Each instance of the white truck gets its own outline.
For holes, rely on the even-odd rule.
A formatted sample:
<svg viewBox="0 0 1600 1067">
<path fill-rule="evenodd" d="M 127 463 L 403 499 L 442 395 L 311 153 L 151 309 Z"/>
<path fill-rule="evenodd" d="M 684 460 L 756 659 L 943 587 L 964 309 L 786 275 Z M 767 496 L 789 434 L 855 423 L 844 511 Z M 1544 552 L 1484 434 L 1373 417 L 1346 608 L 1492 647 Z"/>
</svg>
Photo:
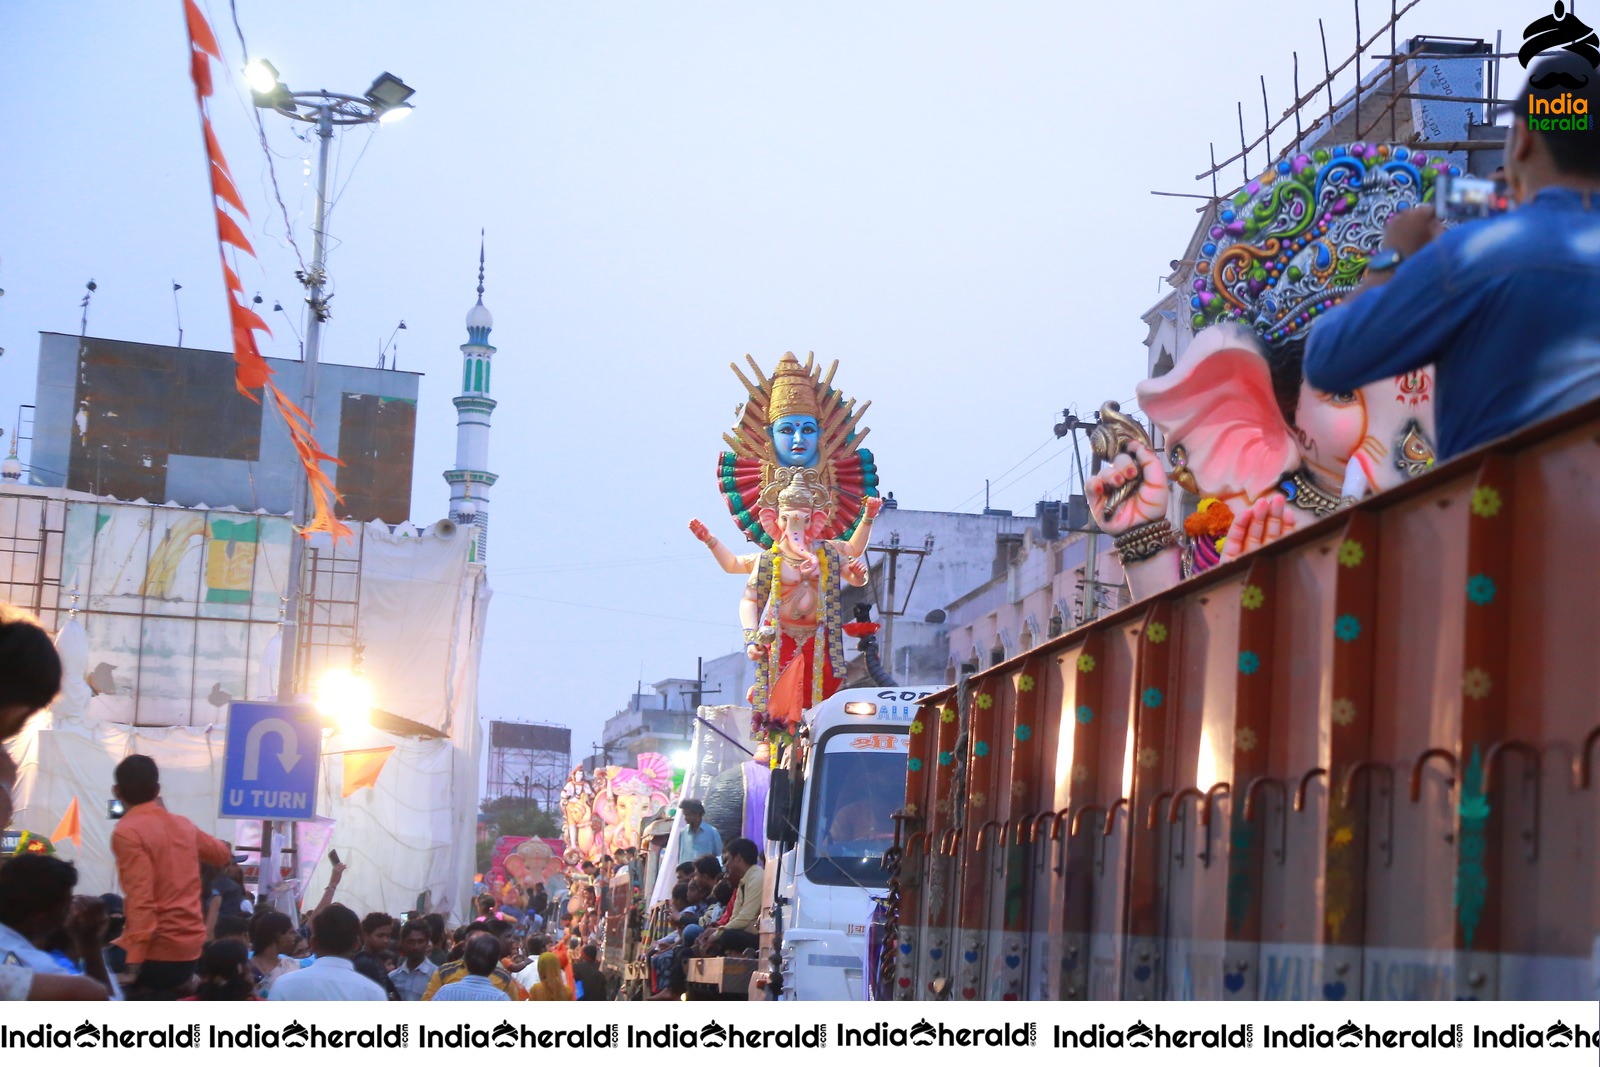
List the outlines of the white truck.
<svg viewBox="0 0 1600 1067">
<path fill-rule="evenodd" d="M 768 914 L 778 967 L 768 980 L 768 994 L 787 1001 L 866 1000 L 867 935 L 876 900 L 888 891 L 888 873 L 881 863 L 895 836 L 893 814 L 904 806 L 910 726 L 920 700 L 936 688 L 897 687 L 843 690 L 806 713 L 789 766 L 774 770 L 768 801 L 768 894 L 773 905 Z"/>
</svg>

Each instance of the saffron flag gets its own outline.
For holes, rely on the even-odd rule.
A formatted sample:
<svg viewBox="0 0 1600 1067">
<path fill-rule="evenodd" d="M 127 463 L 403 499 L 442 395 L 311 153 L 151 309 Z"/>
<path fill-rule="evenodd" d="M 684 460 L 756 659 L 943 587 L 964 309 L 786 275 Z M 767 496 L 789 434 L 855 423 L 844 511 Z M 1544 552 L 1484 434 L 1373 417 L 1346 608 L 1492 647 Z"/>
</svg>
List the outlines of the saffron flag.
<svg viewBox="0 0 1600 1067">
<path fill-rule="evenodd" d="M 76 847 L 82 848 L 82 833 L 79 800 L 75 795 L 68 808 L 51 836 L 51 842 L 55 843 L 70 838 Z"/>
<path fill-rule="evenodd" d="M 380 749 L 347 752 L 343 754 L 343 767 L 341 795 L 345 799 L 360 790 L 374 785 L 394 748 L 391 746 Z"/>
<path fill-rule="evenodd" d="M 300 533 L 307 538 L 316 532 L 328 532 L 336 541 L 352 533 L 333 511 L 333 502 L 344 499 L 320 465 L 323 461 L 342 465 L 340 460 L 323 452 L 315 439 L 311 417 L 291 402 L 270 379 L 273 373 L 260 352 L 254 333 L 272 333 L 267 323 L 244 304 L 244 290 L 228 258 L 230 246 L 234 255 L 256 255 L 239 221 L 222 208 L 226 205 L 235 210 L 241 220 L 249 218 L 209 117 L 208 99 L 213 95 L 212 61 L 223 61 L 215 35 L 193 0 L 183 0 L 191 53 L 191 78 L 194 84 L 207 156 L 219 246 L 228 299 L 238 392 L 259 403 L 253 390 L 261 389 L 272 396 L 308 479 L 312 513 Z"/>
</svg>

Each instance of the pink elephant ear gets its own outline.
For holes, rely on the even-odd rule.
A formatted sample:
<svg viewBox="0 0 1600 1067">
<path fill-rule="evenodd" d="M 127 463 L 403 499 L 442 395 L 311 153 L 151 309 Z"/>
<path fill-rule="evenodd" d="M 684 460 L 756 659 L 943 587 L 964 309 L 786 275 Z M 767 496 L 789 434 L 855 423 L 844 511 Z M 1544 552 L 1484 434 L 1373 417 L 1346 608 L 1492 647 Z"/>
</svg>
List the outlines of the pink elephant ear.
<svg viewBox="0 0 1600 1067">
<path fill-rule="evenodd" d="M 1274 487 L 1283 474 L 1301 465 L 1297 447 L 1275 399 L 1268 363 L 1253 333 L 1234 323 L 1210 327 L 1195 337 L 1176 368 L 1163 377 L 1144 381 L 1135 389 L 1141 409 L 1161 430 L 1168 448 L 1183 445 L 1187 466 L 1205 494 L 1223 497 L 1242 494 L 1252 501 Z"/>
<path fill-rule="evenodd" d="M 781 531 L 777 523 L 777 513 L 775 509 L 764 507 L 758 512 L 758 521 L 761 528 L 769 537 L 775 540 L 780 537 Z"/>
</svg>

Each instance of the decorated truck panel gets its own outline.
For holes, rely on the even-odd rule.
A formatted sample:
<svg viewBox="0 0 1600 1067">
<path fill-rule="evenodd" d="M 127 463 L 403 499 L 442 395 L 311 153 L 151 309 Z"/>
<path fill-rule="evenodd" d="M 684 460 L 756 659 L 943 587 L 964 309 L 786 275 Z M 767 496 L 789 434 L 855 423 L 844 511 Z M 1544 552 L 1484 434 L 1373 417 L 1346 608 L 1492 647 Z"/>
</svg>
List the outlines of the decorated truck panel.
<svg viewBox="0 0 1600 1067">
<path fill-rule="evenodd" d="M 1042 645 L 925 700 L 915 719 L 891 900 L 898 940 L 877 977 L 899 999 L 1588 999 L 1600 980 L 1600 871 L 1597 867 L 1600 649 L 1600 407 L 1590 405 L 1456 460 Z"/>
</svg>

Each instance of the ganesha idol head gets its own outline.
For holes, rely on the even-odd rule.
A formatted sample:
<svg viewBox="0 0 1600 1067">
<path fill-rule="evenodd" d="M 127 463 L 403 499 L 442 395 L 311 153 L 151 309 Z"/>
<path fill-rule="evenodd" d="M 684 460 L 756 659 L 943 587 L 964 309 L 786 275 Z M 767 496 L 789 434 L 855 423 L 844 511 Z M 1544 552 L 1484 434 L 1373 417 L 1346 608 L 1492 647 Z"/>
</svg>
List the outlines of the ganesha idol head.
<svg viewBox="0 0 1600 1067">
<path fill-rule="evenodd" d="M 1426 470 L 1432 463 L 1433 418 L 1430 368 L 1398 379 L 1384 379 L 1348 393 L 1327 393 L 1313 388 L 1301 374 L 1304 337 L 1269 347 L 1252 329 L 1226 322 L 1206 329 L 1195 338 L 1173 371 L 1137 387 L 1140 408 L 1160 428 L 1172 466 L 1185 487 L 1198 494 L 1252 503 L 1268 493 L 1280 492 L 1304 511 L 1322 512 L 1340 500 L 1390 488 Z"/>
<path fill-rule="evenodd" d="M 1375 382 L 1351 393 L 1328 394 L 1312 388 L 1302 377 L 1305 342 L 1322 316 L 1358 288 L 1368 261 L 1381 246 L 1389 217 L 1431 200 L 1439 175 L 1460 173 L 1445 160 L 1401 146 L 1357 143 L 1302 152 L 1276 162 L 1220 206 L 1200 246 L 1189 285 L 1190 324 L 1198 332 L 1172 372 L 1139 386 L 1140 407 L 1162 431 L 1179 480 L 1193 492 L 1250 502 L 1276 490 L 1301 509 L 1325 514 L 1342 499 L 1390 488 L 1426 470 L 1433 458 L 1432 369 Z"/>
</svg>

